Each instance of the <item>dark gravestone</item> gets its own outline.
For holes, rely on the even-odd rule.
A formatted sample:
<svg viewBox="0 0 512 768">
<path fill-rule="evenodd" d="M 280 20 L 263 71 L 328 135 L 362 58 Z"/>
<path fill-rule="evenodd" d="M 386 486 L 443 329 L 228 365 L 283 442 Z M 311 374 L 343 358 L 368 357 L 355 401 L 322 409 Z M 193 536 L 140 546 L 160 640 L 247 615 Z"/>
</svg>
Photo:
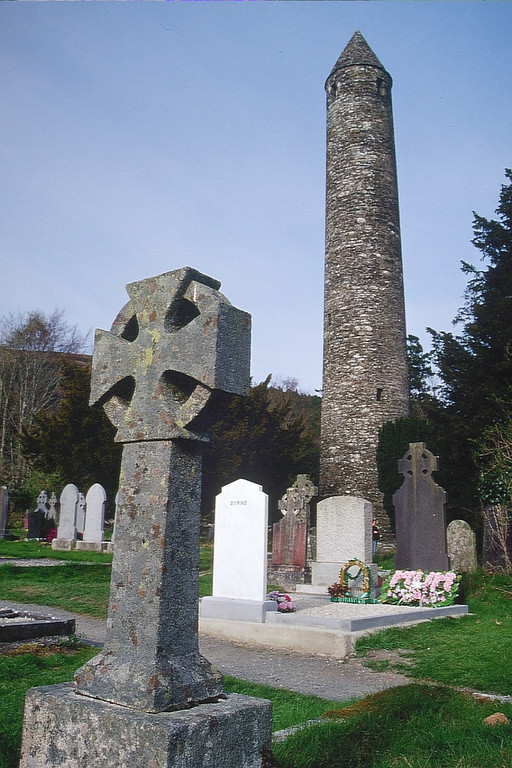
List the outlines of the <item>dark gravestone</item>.
<svg viewBox="0 0 512 768">
<path fill-rule="evenodd" d="M 7 525 L 9 506 L 9 499 L 8 490 L 6 486 L 0 486 L 0 539 L 5 539 L 7 532 Z"/>
<path fill-rule="evenodd" d="M 27 536 L 28 539 L 38 539 L 42 538 L 45 519 L 45 513 L 38 507 L 38 508 L 28 513 L 27 516 L 28 529 Z"/>
<path fill-rule="evenodd" d="M 396 546 L 395 569 L 402 570 L 444 571 L 449 569 L 447 550 L 445 513 L 446 493 L 434 480 L 431 473 L 438 469 L 438 460 L 431 452 L 427 450 L 424 443 L 414 443 L 409 445 L 409 450 L 398 463 L 398 469 L 404 476 L 403 484 L 393 497 L 396 523 Z"/>
<path fill-rule="evenodd" d="M 272 580 L 287 588 L 299 583 L 310 583 L 311 579 L 308 559 L 309 503 L 318 490 L 311 481 L 308 475 L 298 475 L 296 480 L 292 487 L 288 488 L 278 505 L 283 515 L 282 519 L 273 525 L 272 553 L 271 571 Z"/>
</svg>

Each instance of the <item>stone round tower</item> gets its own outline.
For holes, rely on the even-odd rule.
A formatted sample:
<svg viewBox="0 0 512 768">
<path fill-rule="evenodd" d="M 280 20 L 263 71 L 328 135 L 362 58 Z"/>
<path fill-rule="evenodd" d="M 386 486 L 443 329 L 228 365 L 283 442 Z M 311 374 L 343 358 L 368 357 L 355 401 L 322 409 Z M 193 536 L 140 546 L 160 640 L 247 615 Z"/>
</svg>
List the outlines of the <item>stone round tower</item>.
<svg viewBox="0 0 512 768">
<path fill-rule="evenodd" d="M 397 182 L 391 96 L 392 80 L 360 33 L 356 32 L 339 58 L 326 82 L 327 108 L 326 254 L 325 259 L 324 346 L 320 479 L 321 496 L 344 495 L 359 496 L 372 502 L 377 513 L 382 509 L 382 494 L 378 491 L 376 456 L 379 428 L 386 421 L 408 415 L 408 391 L 405 318 Z"/>
</svg>

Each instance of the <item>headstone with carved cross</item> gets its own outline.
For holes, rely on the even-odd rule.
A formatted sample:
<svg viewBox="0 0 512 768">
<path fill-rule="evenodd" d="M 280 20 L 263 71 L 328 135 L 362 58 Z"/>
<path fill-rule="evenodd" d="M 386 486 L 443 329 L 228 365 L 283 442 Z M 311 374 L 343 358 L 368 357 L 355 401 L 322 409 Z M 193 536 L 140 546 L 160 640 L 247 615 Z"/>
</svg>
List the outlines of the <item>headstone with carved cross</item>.
<svg viewBox="0 0 512 768">
<path fill-rule="evenodd" d="M 425 571 L 446 571 L 449 567 L 447 549 L 445 508 L 446 493 L 436 482 L 432 475 L 438 468 L 438 460 L 426 447 L 424 443 L 411 443 L 407 452 L 398 463 L 398 469 L 404 476 L 404 482 L 392 497 L 395 510 L 396 542 L 395 569 L 417 569 Z"/>
<path fill-rule="evenodd" d="M 101 402 L 117 430 L 116 440 L 124 444 L 121 469 L 106 639 L 103 651 L 75 673 L 75 691 L 68 686 L 51 696 L 48 689 L 34 689 L 28 694 L 20 767 L 29 768 L 34 752 L 46 755 L 37 766 L 55 766 L 52 755 L 62 752 L 63 730 L 77 768 L 99 768 L 109 764 L 134 768 L 163 767 L 260 768 L 261 750 L 271 742 L 271 704 L 261 700 L 222 694 L 222 677 L 198 651 L 198 585 L 201 473 L 201 447 L 210 425 L 227 393 L 245 393 L 249 386 L 250 316 L 232 306 L 218 290 L 220 283 L 188 267 L 128 285 L 129 302 L 116 318 L 110 332 L 97 331 L 91 385 L 91 402 Z"/>
<path fill-rule="evenodd" d="M 289 488 L 278 503 L 279 508 L 283 514 L 282 518 L 273 525 L 272 554 L 271 570 L 272 574 L 272 581 L 279 584 L 284 588 L 290 588 L 299 583 L 311 583 L 308 561 L 309 506 L 312 498 L 317 495 L 318 490 L 313 484 L 308 475 L 298 475 L 295 483 Z"/>
</svg>

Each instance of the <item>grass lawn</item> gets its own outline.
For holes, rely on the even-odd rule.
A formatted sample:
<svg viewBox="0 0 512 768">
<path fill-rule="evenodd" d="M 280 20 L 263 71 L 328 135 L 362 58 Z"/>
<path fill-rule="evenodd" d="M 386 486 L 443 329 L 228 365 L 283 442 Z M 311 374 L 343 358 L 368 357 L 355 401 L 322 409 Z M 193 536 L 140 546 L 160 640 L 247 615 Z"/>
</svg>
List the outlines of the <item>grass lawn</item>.
<svg viewBox="0 0 512 768">
<path fill-rule="evenodd" d="M 75 648 L 63 646 L 51 650 L 38 648 L 36 644 L 29 644 L 12 655 L 0 655 L 0 768 L 14 768 L 18 765 L 24 701 L 26 690 L 31 687 L 53 684 L 72 680 L 75 670 L 98 652 L 97 648 Z M 311 696 L 304 696 L 300 694 L 271 688 L 267 686 L 255 685 L 226 676 L 223 687 L 227 691 L 271 699 L 274 704 L 274 729 L 276 730 L 316 718 L 326 711 L 341 704 Z"/>
<path fill-rule="evenodd" d="M 391 667 L 413 678 L 435 681 L 444 684 L 468 687 L 476 690 L 512 696 L 512 676 L 508 662 L 512 657 L 512 576 L 501 574 L 488 577 L 478 572 L 465 580 L 466 598 L 471 615 L 455 619 L 446 618 L 401 629 L 395 627 L 358 639 L 356 651 L 363 656 L 376 649 L 393 651 L 402 650 L 403 661 L 393 661 L 367 662 L 377 670 Z"/>
<path fill-rule="evenodd" d="M 356 652 L 368 659 L 366 663 L 379 667 L 394 667 L 412 678 L 411 685 L 396 688 L 368 697 L 350 706 L 226 678 L 225 690 L 273 699 L 274 705 L 274 729 L 278 730 L 330 712 L 343 721 L 327 718 L 325 723 L 302 729 L 274 748 L 276 768 L 512 768 L 512 724 L 490 728 L 483 723 L 484 718 L 499 710 L 512 721 L 512 704 L 477 699 L 453 687 L 467 687 L 481 691 L 512 695 L 512 676 L 509 670 L 512 653 L 512 575 L 486 576 L 479 573 L 465 579 L 466 600 L 473 615 L 457 619 L 441 619 L 407 628 L 393 628 L 359 639 Z M 47 604 L 94 616 L 105 616 L 111 568 L 104 564 L 86 565 L 72 562 L 62 566 L 25 568 L 4 565 L 0 567 L 0 599 Z M 50 658 L 29 654 L 17 658 L 0 657 L 0 768 L 13 768 L 17 763 L 23 697 L 27 687 L 72 679 L 73 673 L 95 649 L 82 649 L 69 656 L 60 651 Z M 200 587 L 202 595 L 211 593 L 211 546 L 201 548 Z M 372 650 L 389 651 L 389 660 L 377 662 L 371 659 Z"/>
</svg>

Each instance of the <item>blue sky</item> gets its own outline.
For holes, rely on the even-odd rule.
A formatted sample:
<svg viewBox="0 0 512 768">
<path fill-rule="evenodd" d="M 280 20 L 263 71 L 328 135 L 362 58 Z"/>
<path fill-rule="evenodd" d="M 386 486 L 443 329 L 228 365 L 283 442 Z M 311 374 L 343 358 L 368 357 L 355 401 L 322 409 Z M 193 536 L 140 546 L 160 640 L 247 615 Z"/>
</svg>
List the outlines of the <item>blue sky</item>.
<svg viewBox="0 0 512 768">
<path fill-rule="evenodd" d="M 125 284 L 189 264 L 221 281 L 223 294 L 253 317 L 252 377 L 256 383 L 270 373 L 279 378 L 297 377 L 300 390 L 311 392 L 321 387 L 325 184 L 325 79 L 354 31 L 359 29 L 392 77 L 408 331 L 428 343 L 427 326 L 447 331 L 462 301 L 466 280 L 460 269 L 461 259 L 479 264 L 479 253 L 472 245 L 472 210 L 489 217 L 495 212 L 505 167 L 511 167 L 512 90 L 511 85 L 512 3 L 507 0 L 319 2 L 192 2 L 101 3 L 0 2 L 0 158 L 0 256 L 2 267 L 0 315 L 18 311 L 63 309 L 68 322 L 85 331 L 109 327 L 126 300 Z"/>
</svg>

